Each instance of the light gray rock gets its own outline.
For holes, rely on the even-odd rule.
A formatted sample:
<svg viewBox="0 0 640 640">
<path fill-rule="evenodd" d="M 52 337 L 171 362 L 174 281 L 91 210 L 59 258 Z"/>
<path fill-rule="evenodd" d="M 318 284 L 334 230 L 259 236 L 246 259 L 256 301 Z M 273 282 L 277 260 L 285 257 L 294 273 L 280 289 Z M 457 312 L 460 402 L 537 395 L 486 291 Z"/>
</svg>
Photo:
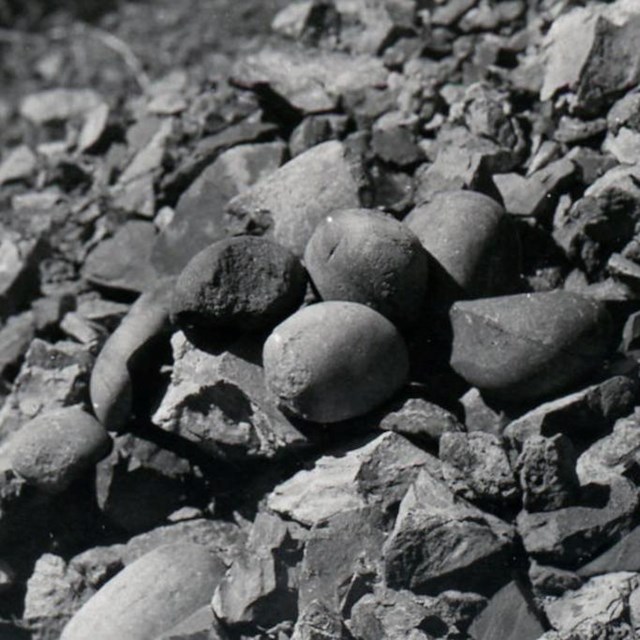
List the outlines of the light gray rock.
<svg viewBox="0 0 640 640">
<path fill-rule="evenodd" d="M 238 231 L 256 229 L 268 232 L 275 240 L 299 256 L 303 254 L 306 244 L 319 222 L 334 210 L 360 207 L 360 190 L 366 185 L 360 158 L 349 152 L 343 144 L 337 141 L 329 141 L 316 146 L 297 156 L 272 174 L 232 199 L 227 206 L 227 212 L 231 218 L 230 227 Z"/>
<path fill-rule="evenodd" d="M 258 363 L 262 341 L 242 342 L 217 354 L 208 352 L 192 345 L 183 333 L 177 332 L 171 339 L 174 357 L 174 365 L 168 389 L 152 419 L 159 427 L 188 439 L 213 456 L 233 460 L 277 457 L 310 445 L 309 440 L 278 408 L 266 388 L 263 369 Z"/>
<path fill-rule="evenodd" d="M 276 327 L 265 343 L 263 353 L 265 376 L 268 387 L 283 409 L 312 422 L 336 422 L 364 415 L 391 398 L 408 380 L 409 364 L 407 349 L 402 336 L 391 322 L 379 313 L 364 305 L 352 302 L 328 301 L 305 307 Z"/>
</svg>

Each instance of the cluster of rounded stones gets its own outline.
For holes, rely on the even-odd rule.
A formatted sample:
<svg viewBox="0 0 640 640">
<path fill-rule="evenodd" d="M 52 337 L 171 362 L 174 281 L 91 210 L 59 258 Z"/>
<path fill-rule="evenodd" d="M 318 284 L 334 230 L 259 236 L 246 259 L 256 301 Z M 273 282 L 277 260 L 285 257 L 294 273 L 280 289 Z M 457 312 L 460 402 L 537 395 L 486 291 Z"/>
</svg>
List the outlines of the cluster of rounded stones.
<svg viewBox="0 0 640 640">
<path fill-rule="evenodd" d="M 267 237 L 239 236 L 226 238 L 205 248 L 190 261 L 176 280 L 167 281 L 142 296 L 102 350 L 92 377 L 91 394 L 96 414 L 108 430 L 121 431 L 130 413 L 132 364 L 144 343 L 176 324 L 186 332 L 214 336 L 230 332 L 268 333 L 262 352 L 266 384 L 288 414 L 318 423 L 333 423 L 361 416 L 387 401 L 412 378 L 416 356 L 429 359 L 445 341 L 449 367 L 488 396 L 511 402 L 539 400 L 576 382 L 598 364 L 609 348 L 610 322 L 604 307 L 598 302 L 566 292 L 518 294 L 519 248 L 517 237 L 501 205 L 484 194 L 463 190 L 440 193 L 428 203 L 416 207 L 402 222 L 379 210 L 351 209 L 331 212 L 313 231 L 301 257 Z M 429 345 L 427 350 L 413 348 L 418 343 Z"/>
<path fill-rule="evenodd" d="M 76 408 L 62 410 L 44 425 L 36 418 L 4 445 L 0 457 L 12 470 L 46 493 L 61 493 L 75 477 L 107 454 L 111 442 L 105 431 L 122 432 L 131 420 L 135 384 L 132 374 L 154 340 L 165 339 L 174 327 L 211 336 L 249 332 L 264 334 L 263 361 L 265 382 L 285 413 L 316 423 L 335 423 L 364 415 L 391 399 L 425 364 L 445 344 L 446 366 L 487 397 L 506 402 L 534 402 L 564 390 L 588 374 L 605 357 L 611 338 L 611 321 L 602 303 L 560 290 L 543 293 L 517 293 L 520 248 L 503 208 L 489 197 L 470 191 L 442 192 L 427 204 L 416 207 L 402 222 L 378 210 L 352 209 L 331 212 L 314 230 L 301 257 L 266 237 L 232 236 L 206 247 L 189 262 L 177 279 L 170 277 L 140 296 L 98 355 L 89 386 L 96 419 Z"/>
</svg>

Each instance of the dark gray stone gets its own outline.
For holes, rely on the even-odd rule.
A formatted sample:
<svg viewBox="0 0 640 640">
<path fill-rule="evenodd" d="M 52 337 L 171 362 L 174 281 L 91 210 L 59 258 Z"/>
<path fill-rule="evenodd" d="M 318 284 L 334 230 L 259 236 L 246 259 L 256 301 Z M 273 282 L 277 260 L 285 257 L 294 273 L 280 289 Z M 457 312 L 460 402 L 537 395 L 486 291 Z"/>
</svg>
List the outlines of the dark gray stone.
<svg viewBox="0 0 640 640">
<path fill-rule="evenodd" d="M 241 331 L 258 331 L 270 329 L 296 311 L 301 304 L 306 290 L 306 275 L 298 259 L 285 248 L 264 238 L 248 236 L 240 236 L 217 241 L 198 253 L 182 271 L 175 284 L 171 307 L 171 315 L 174 322 L 185 328 L 220 329 L 237 329 Z"/>
<path fill-rule="evenodd" d="M 510 236 L 509 222 L 499 204 L 485 195 L 470 191 L 443 191 L 435 196 L 428 204 L 415 207 L 404 221 L 418 237 L 426 250 L 432 257 L 432 267 L 430 271 L 429 297 L 433 305 L 447 305 L 458 299 L 492 296 L 511 291 L 515 281 L 518 261 L 517 245 L 513 243 L 515 237 Z"/>
<path fill-rule="evenodd" d="M 456 494 L 491 511 L 503 510 L 518 504 L 520 492 L 505 449 L 501 440 L 498 436 L 481 432 L 465 433 L 447 432 L 440 437 L 439 458 L 447 464 L 443 465 L 443 476 L 452 491 Z"/>
<path fill-rule="evenodd" d="M 489 601 L 487 606 L 477 617 L 469 628 L 469 634 L 474 640 L 537 640 L 545 631 L 542 614 L 536 609 L 532 595 L 521 582 L 514 580 L 502 587 Z"/>
<path fill-rule="evenodd" d="M 523 493 L 523 506 L 529 512 L 542 511 L 551 511 L 568 506 L 575 502 L 580 492 L 580 486 L 576 470 L 576 453 L 569 439 L 560 434 L 550 438 L 535 435 L 528 437 L 524 442 L 516 465 Z"/>
<path fill-rule="evenodd" d="M 559 392 L 576 383 L 599 364 L 607 352 L 611 335 L 611 320 L 603 304 L 563 291 L 552 291 L 454 303 L 450 313 L 453 329 L 452 368 L 468 382 L 487 394 L 511 403 L 540 399 Z M 485 349 L 487 344 L 493 344 L 492 350 Z"/>
<path fill-rule="evenodd" d="M 82 273 L 85 278 L 92 283 L 105 287 L 139 293 L 153 286 L 158 278 L 157 274 L 150 261 L 151 253 L 156 236 L 156 229 L 154 223 L 141 221 L 129 221 L 119 228 L 113 237 L 103 241 L 90 253 L 85 262 Z"/>
<path fill-rule="evenodd" d="M 639 498 L 635 485 L 625 478 L 612 479 L 608 485 L 596 485 L 587 490 L 583 488 L 582 504 L 548 512 L 534 513 L 521 512 L 518 517 L 517 524 L 526 551 L 539 562 L 567 568 L 575 568 L 588 561 L 603 549 L 617 541 L 632 530 Z"/>
<path fill-rule="evenodd" d="M 407 588 L 418 593 L 438 593 L 445 589 L 472 590 L 478 593 L 491 592 L 508 581 L 508 569 L 514 532 L 511 527 L 499 519 L 484 513 L 464 500 L 456 498 L 449 488 L 426 471 L 422 471 L 403 499 L 395 525 L 384 546 L 385 579 L 388 585 L 394 588 Z"/>
</svg>

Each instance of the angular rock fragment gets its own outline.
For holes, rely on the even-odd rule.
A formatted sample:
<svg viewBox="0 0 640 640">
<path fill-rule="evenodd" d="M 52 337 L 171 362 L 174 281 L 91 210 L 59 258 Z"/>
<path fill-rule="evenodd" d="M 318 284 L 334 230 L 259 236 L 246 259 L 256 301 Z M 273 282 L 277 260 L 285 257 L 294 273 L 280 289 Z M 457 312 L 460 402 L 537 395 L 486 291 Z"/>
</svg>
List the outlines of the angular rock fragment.
<svg viewBox="0 0 640 640">
<path fill-rule="evenodd" d="M 241 236 L 218 241 L 198 253 L 183 270 L 178 278 L 174 289 L 171 314 L 174 322 L 184 327 L 199 327 L 209 329 L 237 329 L 241 331 L 258 331 L 271 328 L 298 309 L 302 302 L 306 288 L 306 277 L 303 268 L 297 258 L 285 248 L 264 238 Z"/>
<path fill-rule="evenodd" d="M 63 630 L 61 640 L 85 640 L 90 637 L 96 640 L 118 637 L 141 640 L 159 635 L 190 615 L 207 602 L 225 572 L 223 563 L 202 546 L 191 544 L 176 544 L 162 547 L 146 555 L 128 567 L 111 580 L 83 606 Z"/>
<path fill-rule="evenodd" d="M 299 567 L 298 582 L 298 609 L 302 611 L 314 601 L 321 601 L 333 611 L 348 612 L 351 606 L 357 599 L 360 592 L 365 592 L 381 575 L 381 551 L 385 536 L 384 512 L 377 505 L 336 514 L 312 527 L 306 538 L 303 557 Z"/>
<path fill-rule="evenodd" d="M 547 565 L 541 565 L 534 560 L 530 565 L 528 575 L 532 586 L 537 596 L 559 596 L 567 591 L 578 589 L 583 583 L 582 577 L 575 572 Z"/>
<path fill-rule="evenodd" d="M 259 514 L 254 523 L 246 547 L 227 573 L 213 595 L 212 607 L 215 614 L 225 626 L 240 631 L 255 631 L 259 628 L 268 628 L 284 621 L 294 621 L 297 616 L 297 600 L 296 596 L 297 576 L 296 565 L 300 562 L 304 532 L 295 524 L 285 522 L 270 514 Z"/>
<path fill-rule="evenodd" d="M 111 447 L 111 442 L 105 430 L 93 417 L 76 407 L 61 409 L 43 414 L 24 425 L 13 435 L 7 445 L 7 453 L 11 468 L 30 484 L 47 493 L 55 494 L 64 491 L 72 481 L 93 466 L 108 453 Z"/>
<path fill-rule="evenodd" d="M 163 429 L 177 434 L 195 443 L 202 449 L 215 457 L 233 460 L 277 457 L 310 444 L 308 440 L 277 407 L 267 390 L 262 367 L 256 363 L 262 345 L 259 341 L 233 345 L 230 350 L 215 354 L 196 348 L 188 342 L 184 334 L 177 332 L 172 339 L 174 362 L 171 383 L 159 407 L 153 417 L 153 422 Z"/>
<path fill-rule="evenodd" d="M 96 466 L 96 495 L 98 507 L 109 520 L 126 531 L 136 533 L 161 524 L 172 513 L 185 504 L 189 493 L 189 477 L 194 470 L 190 462 L 182 457 L 149 441 L 130 435 L 123 435 L 115 438 L 113 450 L 109 456 Z"/>
<path fill-rule="evenodd" d="M 62 341 L 52 345 L 37 338 L 32 341 L 19 374 L 14 383 L 13 391 L 0 411 L 0 436 L 4 439 L 27 421 L 47 411 L 77 404 L 87 404 L 88 379 L 94 358 L 85 348 L 74 343 Z"/>
<path fill-rule="evenodd" d="M 490 593 L 507 582 L 513 532 L 510 526 L 493 516 L 484 513 L 463 500 L 456 498 L 449 488 L 427 471 L 422 470 L 402 501 L 394 528 L 384 545 L 385 580 L 392 588 L 407 588 L 417 593 L 437 593 L 445 589 L 472 590 L 478 593 Z"/>
<path fill-rule="evenodd" d="M 577 472 L 583 485 L 590 482 L 605 482 L 612 478 L 629 473 L 633 473 L 640 462 L 640 429 L 639 416 L 635 413 L 628 417 L 619 419 L 615 422 L 612 433 L 605 436 L 594 443 L 588 449 L 582 453 L 577 462 Z"/>
<path fill-rule="evenodd" d="M 418 439 L 427 443 L 437 443 L 446 432 L 463 432 L 466 428 L 454 415 L 445 409 L 420 397 L 408 397 L 394 403 L 381 421 L 379 427 L 383 430 Z"/>
<path fill-rule="evenodd" d="M 225 237 L 228 232 L 228 222 L 224 214 L 224 208 L 229 200 L 248 187 L 272 174 L 283 163 L 284 145 L 280 142 L 260 144 L 241 144 L 225 151 L 213 162 L 203 170 L 178 201 L 173 219 L 158 236 L 153 247 L 151 261 L 159 272 L 169 274 L 178 274 L 194 256 L 208 245 Z"/>
<path fill-rule="evenodd" d="M 417 207 L 405 219 L 406 224 L 418 237 L 427 251 L 433 257 L 430 275 L 430 298 L 433 304 L 446 305 L 458 299 L 495 295 L 509 291 L 515 282 L 517 263 L 517 248 L 510 234 L 510 227 L 503 210 L 498 203 L 482 194 L 469 191 L 451 191 L 437 194 L 428 204 Z"/>
<path fill-rule="evenodd" d="M 450 313 L 454 334 L 451 364 L 455 371 L 471 384 L 489 395 L 512 403 L 543 398 L 558 392 L 577 382 L 598 365 L 608 350 L 611 333 L 611 320 L 604 306 L 595 301 L 563 291 L 554 291 L 546 293 L 526 294 L 455 303 Z"/>
<path fill-rule="evenodd" d="M 151 222 L 137 221 L 130 221 L 121 226 L 113 237 L 99 244 L 88 256 L 83 268 L 83 276 L 92 283 L 106 287 L 136 292 L 141 292 L 155 284 L 157 277 L 155 270 L 150 262 L 151 252 L 156 235 L 156 228 Z"/>
<path fill-rule="evenodd" d="M 294 129 L 289 140 L 289 146 L 292 157 L 299 155 L 317 145 L 330 140 L 341 139 L 346 132 L 348 122 L 346 116 L 334 114 L 316 114 L 304 118 L 300 124 Z"/>
<path fill-rule="evenodd" d="M 523 494 L 523 505 L 528 512 L 551 511 L 565 507 L 575 502 L 580 492 L 580 485 L 576 471 L 576 455 L 570 440 L 560 433 L 551 438 L 536 435 L 528 437 L 523 443 L 522 450 L 517 462 L 518 473 Z"/>
<path fill-rule="evenodd" d="M 20 105 L 20 114 L 25 118 L 38 125 L 44 124 L 54 121 L 63 121 L 75 117 L 85 115 L 104 102 L 97 93 L 90 89 L 50 89 L 27 96 Z"/>
<path fill-rule="evenodd" d="M 305 307 L 276 327 L 264 345 L 263 358 L 267 385 L 282 407 L 296 415 L 315 422 L 336 422 L 363 415 L 391 397 L 406 381 L 408 374 L 408 356 L 404 342 L 397 330 L 386 318 L 364 305 L 351 302 L 331 301 Z"/>
<path fill-rule="evenodd" d="M 295 47 L 277 49 L 265 47 L 259 53 L 250 55 L 241 60 L 235 65 L 232 75 L 234 82 L 243 87 L 257 89 L 265 86 L 305 114 L 329 111 L 336 107 L 339 99 L 347 90 L 385 85 L 388 73 L 381 61 L 373 57 L 361 55 L 350 56 L 339 52 L 307 50 Z"/>
<path fill-rule="evenodd" d="M 418 143 L 417 139 L 419 120 L 415 114 L 407 115 L 399 111 L 392 111 L 383 115 L 374 123 L 372 131 L 372 148 L 375 154 L 384 161 L 392 163 L 401 167 L 411 165 L 423 159 L 424 153 Z"/>
<path fill-rule="evenodd" d="M 3 184 L 15 181 L 24 180 L 30 178 L 36 169 L 37 163 L 37 157 L 28 146 L 22 145 L 12 150 L 4 159 L 0 165 L 0 184 Z"/>
<path fill-rule="evenodd" d="M 509 424 L 504 431 L 505 436 L 519 449 L 528 437 L 537 436 L 551 437 L 561 433 L 576 441 L 600 437 L 606 434 L 618 419 L 627 415 L 632 411 L 640 391 L 640 386 L 636 380 L 625 376 L 616 376 L 566 396 L 540 405 Z"/>
<path fill-rule="evenodd" d="M 13 369 L 17 369 L 20 362 L 26 353 L 35 335 L 35 324 L 33 312 L 28 311 L 11 317 L 7 321 L 7 322 L 0 330 L 0 375 L 6 376 Z"/>
<path fill-rule="evenodd" d="M 469 628 L 469 636 L 475 640 L 494 640 L 498 638 L 502 640 L 537 640 L 543 634 L 545 629 L 542 616 L 536 608 L 532 595 L 521 582 L 514 580 L 502 587 L 489 601 L 488 605 L 477 617 Z"/>
<path fill-rule="evenodd" d="M 414 640 L 428 640 L 433 637 L 429 630 L 441 631 L 438 635 L 448 631 L 448 626 L 435 613 L 435 599 L 427 596 L 420 596 L 407 591 L 395 591 L 380 588 L 375 594 L 366 595 L 354 606 L 349 623 L 351 632 L 357 640 L 374 640 L 378 638 L 384 638 L 390 640 L 400 640 L 405 637 Z"/>
<path fill-rule="evenodd" d="M 334 210 L 360 207 L 360 191 L 365 185 L 360 159 L 349 152 L 341 142 L 329 141 L 316 146 L 298 156 L 269 176 L 231 200 L 226 210 L 231 219 L 230 227 L 245 231 L 255 230 L 266 231 L 278 242 L 300 257 L 318 223 Z"/>
<path fill-rule="evenodd" d="M 541 563 L 547 563 L 562 567 L 574 568 L 593 558 L 595 554 L 618 540 L 630 531 L 635 520 L 634 513 L 638 503 L 638 495 L 634 485 L 625 478 L 616 478 L 607 485 L 597 485 L 591 489 L 592 498 L 589 502 L 588 493 L 583 489 L 584 506 L 578 505 L 548 512 L 534 513 L 521 512 L 516 523 L 525 548 L 530 555 Z"/>
<path fill-rule="evenodd" d="M 304 262 L 314 286 L 323 300 L 342 300 L 361 303 L 369 306 L 400 326 L 415 323 L 422 311 L 427 293 L 428 255 L 415 235 L 404 225 L 393 218 L 373 210 L 363 209 L 352 209 L 334 212 L 318 225 L 305 249 Z"/>
<path fill-rule="evenodd" d="M 614 633 L 614 629 L 624 623 L 630 623 L 628 602 L 630 595 L 640 584 L 637 574 L 626 572 L 618 572 L 592 578 L 576 591 L 570 591 L 545 605 L 545 612 L 553 628 L 562 633 L 571 633 L 581 637 L 597 637 L 588 633 L 597 627 L 607 629 Z"/>
<path fill-rule="evenodd" d="M 313 469 L 299 472 L 290 479 L 276 487 L 267 500 L 268 508 L 284 517 L 308 527 L 317 526 L 319 530 L 323 523 L 344 513 L 363 510 L 367 507 L 378 506 L 383 513 L 390 511 L 399 503 L 411 482 L 415 479 L 421 467 L 428 468 L 437 473 L 440 465 L 437 459 L 414 445 L 401 436 L 393 433 L 385 433 L 361 447 L 338 456 L 323 456 L 317 460 Z"/>
<path fill-rule="evenodd" d="M 489 510 L 504 509 L 517 504 L 520 494 L 513 471 L 509 463 L 506 451 L 499 437 L 481 432 L 475 432 L 467 434 L 448 432 L 441 435 L 439 450 L 439 458 L 447 464 L 443 465 L 443 477 L 450 488 L 455 494 L 464 498 L 475 504 L 482 505 Z"/>
<path fill-rule="evenodd" d="M 330 609 L 320 601 L 314 600 L 305 608 L 301 611 L 295 627 L 291 640 L 348 640 L 349 636 L 348 632 L 343 623 L 340 616 Z"/>
<path fill-rule="evenodd" d="M 44 553 L 36 562 L 32 573 L 26 584 L 25 608 L 23 618 L 33 637 L 40 640 L 45 640 L 52 637 L 55 632 L 58 636 L 68 621 L 83 603 L 92 593 L 88 590 L 84 592 L 81 575 L 75 571 L 69 569 L 64 559 L 59 556 L 49 553 Z"/>
<path fill-rule="evenodd" d="M 39 284 L 39 263 L 44 258 L 46 251 L 46 244 L 44 240 L 38 237 L 30 239 L 1 226 L 2 236 L 0 243 L 0 319 L 3 320 L 37 296 Z"/>
<path fill-rule="evenodd" d="M 468 432 L 479 431 L 497 435 L 501 435 L 508 421 L 507 417 L 487 404 L 478 389 L 472 388 L 464 394 L 460 400 L 464 410 L 464 424 Z"/>
<path fill-rule="evenodd" d="M 524 178 L 515 173 L 494 175 L 494 181 L 504 202 L 505 211 L 512 215 L 538 217 L 545 215 L 553 210 L 554 198 L 557 194 L 567 183 L 575 171 L 574 164 L 569 160 L 564 158 L 554 162 Z"/>
</svg>

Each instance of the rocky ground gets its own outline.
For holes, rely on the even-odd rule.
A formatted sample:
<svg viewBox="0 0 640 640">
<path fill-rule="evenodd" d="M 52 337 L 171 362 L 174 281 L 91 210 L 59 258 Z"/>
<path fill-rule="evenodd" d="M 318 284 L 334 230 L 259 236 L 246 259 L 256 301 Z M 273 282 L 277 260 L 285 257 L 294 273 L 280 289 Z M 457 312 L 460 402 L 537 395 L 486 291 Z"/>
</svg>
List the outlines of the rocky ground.
<svg viewBox="0 0 640 640">
<path fill-rule="evenodd" d="M 640 3 L 636 0 L 601 2 L 561 0 L 321 0 L 29 3 L 0 0 L 0 124 L 0 639 L 67 640 L 624 640 L 640 637 L 640 77 Z"/>
</svg>

